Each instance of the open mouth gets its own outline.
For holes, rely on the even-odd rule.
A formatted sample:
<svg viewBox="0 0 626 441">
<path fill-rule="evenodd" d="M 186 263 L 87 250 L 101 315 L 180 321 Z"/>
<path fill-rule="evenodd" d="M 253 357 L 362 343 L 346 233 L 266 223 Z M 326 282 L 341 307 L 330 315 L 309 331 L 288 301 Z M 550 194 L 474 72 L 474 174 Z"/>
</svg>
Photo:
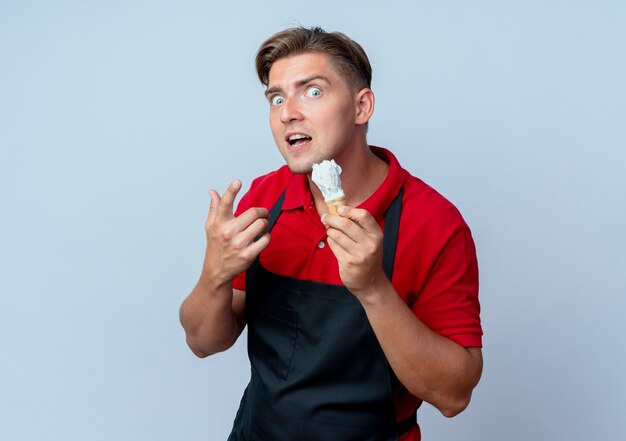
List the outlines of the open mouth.
<svg viewBox="0 0 626 441">
<path fill-rule="evenodd" d="M 308 142 L 312 140 L 312 138 L 307 135 L 301 134 L 293 134 L 295 135 L 291 135 L 287 138 L 287 142 L 292 146 L 299 146 Z"/>
</svg>

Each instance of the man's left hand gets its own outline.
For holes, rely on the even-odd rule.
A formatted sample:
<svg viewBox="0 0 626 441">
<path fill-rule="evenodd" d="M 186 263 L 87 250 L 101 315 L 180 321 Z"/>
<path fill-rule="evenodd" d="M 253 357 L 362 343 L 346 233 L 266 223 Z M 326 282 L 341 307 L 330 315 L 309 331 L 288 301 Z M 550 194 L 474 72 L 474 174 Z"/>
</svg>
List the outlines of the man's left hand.
<svg viewBox="0 0 626 441">
<path fill-rule="evenodd" d="M 368 211 L 348 206 L 340 207 L 338 215 L 326 214 L 322 217 L 322 221 L 327 228 L 328 244 L 338 260 L 340 276 L 345 286 L 362 301 L 370 292 L 374 292 L 381 283 L 389 283 L 382 267 L 383 233 L 377 222 Z"/>
</svg>

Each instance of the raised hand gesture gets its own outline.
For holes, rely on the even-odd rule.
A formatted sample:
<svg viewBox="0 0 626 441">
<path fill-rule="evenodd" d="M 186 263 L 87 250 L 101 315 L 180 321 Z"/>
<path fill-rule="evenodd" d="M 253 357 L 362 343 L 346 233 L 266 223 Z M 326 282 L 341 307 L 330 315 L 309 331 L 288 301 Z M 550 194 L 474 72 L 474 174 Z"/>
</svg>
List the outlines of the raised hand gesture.
<svg viewBox="0 0 626 441">
<path fill-rule="evenodd" d="M 233 180 L 221 198 L 215 189 L 210 191 L 211 203 L 205 227 L 207 240 L 207 244 L 203 271 L 208 278 L 219 285 L 230 284 L 235 276 L 248 268 L 261 251 L 269 244 L 269 234 L 264 234 L 257 241 L 253 240 L 268 226 L 268 212 L 266 208 L 256 207 L 250 208 L 236 218 L 233 213 L 233 203 L 242 185 L 239 180 Z"/>
</svg>

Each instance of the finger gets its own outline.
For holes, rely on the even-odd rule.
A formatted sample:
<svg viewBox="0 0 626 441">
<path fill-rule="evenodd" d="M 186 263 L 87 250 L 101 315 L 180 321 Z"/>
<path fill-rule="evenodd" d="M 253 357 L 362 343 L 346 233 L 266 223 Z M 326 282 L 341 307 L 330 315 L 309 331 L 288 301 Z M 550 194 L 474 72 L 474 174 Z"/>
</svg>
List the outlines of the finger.
<svg viewBox="0 0 626 441">
<path fill-rule="evenodd" d="M 358 242 L 362 240 L 366 234 L 364 228 L 357 222 L 347 217 L 330 214 L 325 214 L 322 218 L 323 223 L 327 229 L 333 228 L 350 237 L 353 241 Z"/>
<path fill-rule="evenodd" d="M 270 233 L 264 233 L 258 240 L 253 242 L 248 248 L 248 252 L 249 254 L 250 260 L 254 260 L 270 243 Z"/>
<path fill-rule="evenodd" d="M 336 240 L 329 236 L 327 239 L 327 242 L 331 250 L 339 262 L 343 262 L 349 257 L 350 253 L 343 247 Z"/>
<path fill-rule="evenodd" d="M 351 254 L 354 253 L 358 243 L 354 240 L 348 235 L 342 231 L 333 227 L 329 227 L 327 231 L 327 236 L 329 240 L 329 246 L 331 241 L 334 243 L 336 247 L 339 247 L 347 253 Z"/>
<path fill-rule="evenodd" d="M 218 217 L 221 219 L 227 219 L 233 217 L 233 207 L 236 196 L 240 190 L 242 185 L 241 181 L 236 179 L 232 181 L 223 195 L 220 202 L 219 207 Z"/>
<path fill-rule="evenodd" d="M 366 210 L 352 207 L 348 206 L 340 207 L 338 212 L 339 216 L 350 219 L 355 222 L 367 231 L 369 232 L 378 230 L 380 228 L 378 224 L 372 215 Z"/>
<path fill-rule="evenodd" d="M 265 218 L 260 217 L 256 219 L 252 222 L 246 225 L 241 230 L 235 242 L 241 246 L 248 246 L 254 241 L 257 236 L 261 235 L 268 225 L 269 221 Z M 238 217 L 235 221 L 239 221 Z"/>
<path fill-rule="evenodd" d="M 267 220 L 268 216 L 268 210 L 263 207 L 251 207 L 234 219 L 232 221 L 232 226 L 234 230 L 239 232 L 243 231 L 249 227 L 252 223 L 259 219 L 263 219 Z"/>
<path fill-rule="evenodd" d="M 210 189 L 210 197 L 211 201 L 207 220 L 207 224 L 211 224 L 214 222 L 218 212 L 219 205 L 221 198 L 215 189 Z"/>
</svg>

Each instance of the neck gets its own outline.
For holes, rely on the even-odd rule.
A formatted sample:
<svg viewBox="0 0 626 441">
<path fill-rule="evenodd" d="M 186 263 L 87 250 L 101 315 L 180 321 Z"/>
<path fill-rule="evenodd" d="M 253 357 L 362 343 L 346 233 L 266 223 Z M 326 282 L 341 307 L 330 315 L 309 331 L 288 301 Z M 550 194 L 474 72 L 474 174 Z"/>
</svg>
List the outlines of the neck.
<svg viewBox="0 0 626 441">
<path fill-rule="evenodd" d="M 341 177 L 342 187 L 346 196 L 346 201 L 347 205 L 355 207 L 359 205 L 369 198 L 383 182 L 386 176 L 389 167 L 387 163 L 374 154 L 365 142 L 359 147 L 351 150 L 344 155 L 333 158 L 341 166 L 342 170 Z M 315 184 L 311 181 L 311 174 L 308 175 L 309 185 L 314 201 L 319 213 L 322 214 L 327 211 L 323 196 Z"/>
</svg>

